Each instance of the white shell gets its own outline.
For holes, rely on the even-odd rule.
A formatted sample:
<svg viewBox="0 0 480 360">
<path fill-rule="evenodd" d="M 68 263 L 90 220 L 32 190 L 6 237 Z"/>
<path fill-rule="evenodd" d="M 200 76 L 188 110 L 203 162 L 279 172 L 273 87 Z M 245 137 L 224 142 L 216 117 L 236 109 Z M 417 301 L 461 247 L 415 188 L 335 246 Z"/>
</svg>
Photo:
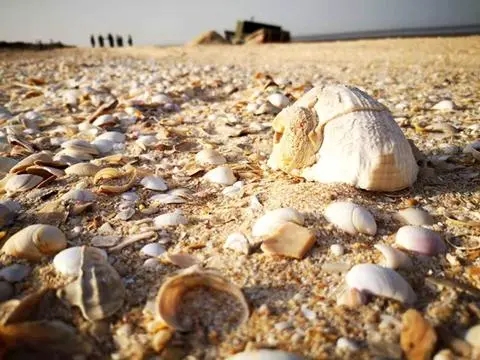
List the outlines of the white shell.
<svg viewBox="0 0 480 360">
<path fill-rule="evenodd" d="M 290 102 L 288 98 L 284 94 L 280 93 L 274 93 L 270 95 L 269 95 L 267 100 L 273 105 L 278 108 L 282 109 L 287 106 L 288 106 Z"/>
<path fill-rule="evenodd" d="M 260 350 L 247 351 L 236 354 L 227 358 L 226 360 L 303 360 L 303 357 L 292 353 L 288 353 L 280 350 L 262 349 L 258 349 Z"/>
<path fill-rule="evenodd" d="M 81 246 L 75 246 L 63 250 L 56 255 L 53 260 L 53 265 L 56 271 L 61 274 L 65 276 L 76 276 L 79 274 L 81 263 Z M 93 251 L 97 252 L 99 256 L 107 260 L 107 255 L 105 251 L 101 249 L 90 247 Z"/>
<path fill-rule="evenodd" d="M 176 204 L 185 203 L 186 201 L 185 199 L 180 196 L 170 192 L 169 193 L 161 194 L 157 194 L 151 197 L 150 200 L 151 202 L 165 204 Z"/>
<path fill-rule="evenodd" d="M 108 124 L 113 124 L 116 122 L 116 118 L 110 114 L 103 114 L 105 115 L 100 115 L 92 124 L 95 126 L 100 126 Z"/>
<path fill-rule="evenodd" d="M 453 101 L 449 100 L 443 100 L 437 103 L 433 106 L 432 107 L 433 110 L 450 111 L 455 109 L 456 107 Z"/>
<path fill-rule="evenodd" d="M 236 182 L 237 179 L 234 174 L 232 170 L 227 166 L 220 166 L 218 167 L 213 169 L 207 172 L 204 176 L 205 179 L 210 182 L 223 185 L 231 185 Z"/>
<path fill-rule="evenodd" d="M 164 94 L 158 94 L 151 97 L 151 103 L 156 104 L 162 104 L 171 103 L 172 101 L 170 97 Z"/>
<path fill-rule="evenodd" d="M 293 175 L 300 176 L 308 180 L 326 183 L 346 183 L 362 189 L 377 191 L 396 191 L 412 185 L 417 178 L 418 168 L 410 144 L 386 107 L 358 88 L 341 85 L 328 85 L 313 88 L 292 105 L 282 110 L 275 118 L 272 124 L 275 135 L 274 146 L 267 164 L 274 170 L 280 169 Z"/>
<path fill-rule="evenodd" d="M 111 141 L 106 139 L 95 139 L 92 143 L 93 146 L 97 149 L 99 153 L 104 154 L 106 154 L 112 151 L 113 149 L 114 142 Z"/>
<path fill-rule="evenodd" d="M 345 201 L 332 202 L 327 206 L 324 212 L 325 218 L 340 229 L 350 234 L 354 235 L 358 233 L 361 233 L 369 235 L 376 235 L 377 227 L 374 217 L 368 210 L 361 206 L 351 202 Z"/>
<path fill-rule="evenodd" d="M 480 349 L 480 324 L 477 324 L 469 329 L 466 333 L 465 336 L 465 340 L 470 344 L 475 347 L 475 348 Z"/>
<path fill-rule="evenodd" d="M 97 136 L 95 140 L 108 140 L 114 143 L 121 143 L 125 142 L 125 134 L 119 132 L 113 131 L 109 131 Z"/>
<path fill-rule="evenodd" d="M 154 226 L 158 229 L 163 227 L 170 226 L 183 225 L 188 223 L 188 221 L 181 210 L 176 210 L 173 212 L 162 214 L 154 218 Z"/>
<path fill-rule="evenodd" d="M 429 213 L 424 210 L 413 207 L 409 207 L 411 208 L 406 208 L 398 211 L 394 216 L 395 220 L 411 225 L 431 225 L 435 222 L 432 217 Z"/>
<path fill-rule="evenodd" d="M 257 237 L 268 235 L 272 233 L 281 225 L 287 222 L 291 222 L 295 223 L 299 225 L 303 225 L 304 221 L 304 216 L 299 212 L 295 209 L 289 207 L 285 208 L 281 208 L 269 211 L 257 220 L 253 226 L 252 231 L 252 236 Z"/>
<path fill-rule="evenodd" d="M 141 248 L 140 253 L 147 256 L 156 257 L 161 255 L 166 251 L 164 247 L 158 243 L 149 243 L 151 244 L 147 244 Z"/>
<path fill-rule="evenodd" d="M 226 163 L 226 158 L 217 151 L 213 149 L 204 149 L 199 152 L 195 155 L 195 159 L 196 163 L 202 166 L 209 165 L 222 165 Z"/>
<path fill-rule="evenodd" d="M 140 184 L 144 186 L 146 188 L 151 190 L 160 191 L 164 191 L 168 189 L 168 187 L 164 180 L 161 177 L 157 176 L 146 176 L 141 180 Z"/>
<path fill-rule="evenodd" d="M 231 233 L 227 238 L 225 242 L 223 248 L 233 250 L 240 253 L 248 254 L 250 250 L 250 247 L 249 242 L 245 235 L 239 232 L 234 232 L 236 233 Z"/>
<path fill-rule="evenodd" d="M 159 142 L 155 135 L 140 135 L 136 141 L 146 146 L 152 146 Z"/>
<path fill-rule="evenodd" d="M 397 232 L 395 238 L 395 243 L 404 249 L 428 256 L 433 256 L 446 251 L 446 246 L 439 234 L 432 230 L 418 226 L 407 225 L 400 228 Z"/>
<path fill-rule="evenodd" d="M 340 244 L 332 244 L 330 247 L 330 252 L 335 256 L 341 256 L 343 255 L 345 251 L 344 247 Z"/>
<path fill-rule="evenodd" d="M 373 246 L 381 252 L 385 259 L 385 261 L 382 265 L 389 268 L 394 269 L 401 268 L 406 269 L 410 269 L 413 265 L 411 259 L 404 253 L 399 250 L 394 248 L 389 245 L 385 244 L 377 244 Z"/>
<path fill-rule="evenodd" d="M 61 200 L 65 201 L 70 200 L 84 202 L 88 202 L 95 201 L 96 197 L 94 193 L 89 190 L 77 189 L 73 189 L 61 196 Z"/>
<path fill-rule="evenodd" d="M 371 293 L 371 294 L 382 297 L 391 298 L 407 304 L 413 304 L 416 300 L 416 295 L 409 283 L 404 280 L 403 277 L 391 269 L 372 264 L 360 264 L 354 266 L 346 275 L 346 282 L 349 288 L 353 288 L 363 292 Z"/>
<path fill-rule="evenodd" d="M 43 178 L 39 176 L 30 174 L 16 174 L 9 177 L 5 185 L 5 190 L 8 192 L 14 193 L 18 192 L 27 191 L 35 187 L 43 181 Z"/>
</svg>

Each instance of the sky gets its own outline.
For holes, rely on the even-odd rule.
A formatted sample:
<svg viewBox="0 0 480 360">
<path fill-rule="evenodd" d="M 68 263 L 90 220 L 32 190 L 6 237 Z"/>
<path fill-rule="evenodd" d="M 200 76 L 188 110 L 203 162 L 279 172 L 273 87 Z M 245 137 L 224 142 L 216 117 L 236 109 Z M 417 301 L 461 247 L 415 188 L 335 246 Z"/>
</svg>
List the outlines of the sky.
<svg viewBox="0 0 480 360">
<path fill-rule="evenodd" d="M 215 30 L 222 34 L 225 29 L 234 29 L 237 20 L 242 19 L 247 20 L 254 16 L 255 21 L 276 24 L 291 32 L 292 36 L 406 28 L 470 25 L 480 25 L 480 0 L 202 0 L 19 0 L 0 0 L 0 41 L 24 41 L 33 42 L 39 40 L 47 42 L 51 39 L 72 45 L 89 46 L 89 34 L 119 34 L 124 36 L 131 34 L 136 45 L 164 45 L 185 43 L 205 31 Z"/>
</svg>

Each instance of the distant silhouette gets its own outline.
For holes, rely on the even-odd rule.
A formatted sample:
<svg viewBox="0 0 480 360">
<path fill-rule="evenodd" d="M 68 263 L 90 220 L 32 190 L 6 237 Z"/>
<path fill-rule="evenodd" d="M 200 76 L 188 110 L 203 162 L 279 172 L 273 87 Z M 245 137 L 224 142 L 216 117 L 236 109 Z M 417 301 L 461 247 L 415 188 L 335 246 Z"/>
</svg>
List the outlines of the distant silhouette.
<svg viewBox="0 0 480 360">
<path fill-rule="evenodd" d="M 111 48 L 112 47 L 113 49 L 114 45 L 114 39 L 112 34 L 110 32 L 108 35 L 108 40 Z"/>
<path fill-rule="evenodd" d="M 119 35 L 117 35 L 116 38 L 117 47 L 123 47 L 123 37 Z"/>
<path fill-rule="evenodd" d="M 133 45 L 133 41 L 131 35 L 128 35 L 128 45 L 131 46 Z"/>
<path fill-rule="evenodd" d="M 98 35 L 98 42 L 100 47 L 103 48 L 104 46 L 104 39 L 102 35 Z"/>
<path fill-rule="evenodd" d="M 90 36 L 90 40 L 92 48 L 96 47 L 95 46 L 95 38 L 93 34 Z"/>
</svg>

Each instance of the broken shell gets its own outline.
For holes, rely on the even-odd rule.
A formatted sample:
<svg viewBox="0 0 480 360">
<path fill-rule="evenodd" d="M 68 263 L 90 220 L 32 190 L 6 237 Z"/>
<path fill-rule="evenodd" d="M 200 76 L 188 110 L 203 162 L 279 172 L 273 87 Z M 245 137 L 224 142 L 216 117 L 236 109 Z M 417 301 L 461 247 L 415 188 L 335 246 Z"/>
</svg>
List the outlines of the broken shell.
<svg viewBox="0 0 480 360">
<path fill-rule="evenodd" d="M 142 185 L 146 188 L 151 190 L 158 191 L 164 191 L 168 189 L 168 187 L 164 180 L 161 177 L 157 176 L 147 176 L 142 179 L 140 183 Z"/>
<path fill-rule="evenodd" d="M 275 231 L 268 235 L 263 241 L 261 248 L 264 253 L 275 255 L 279 255 L 298 259 L 302 259 L 309 250 L 311 249 L 315 242 L 315 236 L 313 232 L 308 229 L 296 224 L 292 222 L 286 222 L 277 227 Z"/>
<path fill-rule="evenodd" d="M 385 259 L 384 263 L 382 265 L 389 268 L 394 269 L 400 268 L 405 269 L 410 269 L 413 265 L 412 261 L 405 253 L 386 244 L 377 244 L 373 246 L 381 252 Z"/>
<path fill-rule="evenodd" d="M 100 127 L 105 127 L 112 126 L 116 125 L 117 121 L 117 118 L 110 114 L 103 114 L 105 115 L 100 115 L 98 118 L 93 121 L 92 125 Z"/>
<path fill-rule="evenodd" d="M 282 109 L 287 106 L 288 106 L 290 101 L 289 100 L 284 94 L 280 93 L 274 93 L 270 95 L 269 95 L 267 100 L 274 106 L 278 108 Z"/>
<path fill-rule="evenodd" d="M 170 193 L 161 194 L 157 194 L 151 197 L 150 201 L 155 203 L 155 202 L 163 204 L 175 204 L 186 203 L 185 199 L 178 195 L 172 192 L 168 192 Z"/>
<path fill-rule="evenodd" d="M 354 288 L 360 291 L 382 297 L 391 298 L 407 304 L 413 304 L 416 300 L 416 295 L 415 293 L 407 281 L 403 279 L 403 277 L 391 269 L 372 264 L 360 264 L 354 266 L 346 275 L 346 282 L 349 288 Z"/>
<path fill-rule="evenodd" d="M 424 210 L 413 207 L 403 209 L 397 212 L 394 216 L 396 220 L 409 225 L 431 225 L 435 222 L 432 217 L 429 213 Z"/>
<path fill-rule="evenodd" d="M 227 360 L 303 360 L 303 357 L 292 353 L 288 353 L 280 350 L 264 349 L 258 349 L 260 350 L 247 351 L 236 354 L 227 358 Z"/>
<path fill-rule="evenodd" d="M 275 132 L 274 144 L 268 163 L 270 168 L 301 176 L 308 180 L 326 183 L 346 183 L 362 189 L 377 191 L 396 191 L 407 187 L 414 183 L 417 177 L 418 167 L 409 143 L 387 108 L 364 92 L 357 88 L 343 85 L 329 85 L 316 87 L 307 92 L 294 104 L 283 109 L 273 120 L 272 127 Z"/>
<path fill-rule="evenodd" d="M 193 266 L 180 272 L 163 283 L 157 295 L 155 308 L 157 314 L 166 324 L 179 331 L 188 331 L 192 329 L 195 319 L 182 317 L 181 306 L 185 295 L 189 292 L 198 288 L 205 288 L 220 292 L 226 293 L 235 299 L 238 305 L 234 308 L 240 310 L 241 314 L 237 317 L 238 325 L 240 325 L 247 321 L 249 314 L 249 307 L 245 298 L 240 288 L 215 272 L 204 270 L 197 266 Z M 204 315 L 198 312 L 193 315 L 202 316 Z M 217 311 L 217 309 L 212 309 L 212 311 Z"/>
<path fill-rule="evenodd" d="M 75 276 L 79 275 L 81 263 L 82 251 L 82 246 L 76 246 L 65 249 L 61 251 L 54 257 L 53 261 L 53 265 L 56 271 L 61 274 L 65 276 Z M 85 247 L 85 251 L 87 251 L 89 256 L 96 256 L 102 258 L 106 261 L 107 259 L 107 255 L 105 251 L 94 247 Z"/>
<path fill-rule="evenodd" d="M 354 288 L 348 289 L 350 288 L 344 288 L 338 296 L 337 299 L 337 305 L 343 305 L 351 308 L 355 308 L 361 305 L 363 305 L 367 303 L 367 301 L 366 297 L 364 293 Z"/>
<path fill-rule="evenodd" d="M 68 175 L 87 176 L 94 176 L 100 169 L 99 167 L 91 163 L 79 163 L 72 165 L 65 169 L 65 173 Z"/>
<path fill-rule="evenodd" d="M 430 256 L 434 256 L 440 253 L 444 253 L 446 250 L 446 246 L 439 234 L 432 230 L 418 226 L 407 225 L 400 228 L 397 232 L 395 238 L 395 243 L 401 247 L 407 250 L 419 253 L 420 254 Z"/>
<path fill-rule="evenodd" d="M 67 301 L 74 306 L 79 307 L 84 318 L 90 321 L 96 321 L 110 316 L 120 309 L 123 304 L 125 295 L 125 289 L 121 278 L 114 268 L 110 265 L 98 251 L 94 251 L 90 248 L 82 246 L 81 253 L 79 274 L 77 279 L 57 292 L 58 297 Z"/>
<path fill-rule="evenodd" d="M 7 181 L 4 188 L 7 192 L 14 193 L 18 192 L 27 191 L 35 187 L 40 184 L 43 180 L 43 178 L 37 175 L 25 174 L 17 175 L 17 174 L 10 177 Z"/>
<path fill-rule="evenodd" d="M 109 167 L 108 168 L 104 168 L 100 170 L 96 173 L 94 178 L 93 181 L 94 184 L 97 184 L 100 180 L 115 179 L 123 176 L 124 174 L 119 168 L 115 168 Z"/>
<path fill-rule="evenodd" d="M 299 225 L 303 225 L 304 221 L 303 215 L 295 209 L 287 207 L 288 208 L 281 208 L 269 211 L 257 220 L 253 226 L 252 231 L 252 236 L 257 237 L 268 235 L 274 232 L 278 227 L 287 222 L 291 222 L 295 223 Z"/>
<path fill-rule="evenodd" d="M 51 255 L 55 254 L 66 247 L 66 238 L 63 232 L 55 226 L 40 224 L 36 224 L 34 225 L 30 225 L 14 234 L 6 241 L 2 248 L 2 252 L 15 257 L 36 261 L 40 260 L 45 255 Z"/>
<path fill-rule="evenodd" d="M 237 179 L 234 174 L 232 170 L 232 169 L 227 166 L 220 166 L 218 167 L 213 169 L 207 172 L 204 176 L 205 179 L 210 182 L 218 184 L 227 185 L 231 185 L 236 182 Z"/>
<path fill-rule="evenodd" d="M 94 193 L 93 193 L 89 190 L 77 189 L 73 189 L 63 195 L 61 198 L 62 201 L 66 201 L 70 200 L 73 201 L 86 202 L 90 202 L 95 201 L 96 197 Z"/>
<path fill-rule="evenodd" d="M 342 230 L 352 235 L 359 233 L 370 235 L 375 235 L 377 230 L 377 226 L 373 215 L 365 208 L 352 202 L 344 201 L 330 203 L 325 210 L 324 215 L 327 220 Z"/>
<path fill-rule="evenodd" d="M 452 100 L 443 100 L 437 103 L 433 106 L 432 107 L 433 110 L 447 111 L 451 111 L 455 109 L 456 107 L 456 106 Z"/>
<path fill-rule="evenodd" d="M 154 218 L 153 220 L 155 228 L 159 229 L 168 226 L 184 225 L 188 223 L 188 219 L 186 218 L 181 210 L 178 209 L 173 212 L 162 214 Z"/>
<path fill-rule="evenodd" d="M 195 159 L 196 163 L 202 166 L 211 165 L 222 165 L 226 163 L 226 158 L 217 151 L 212 149 L 205 149 L 203 150 L 202 150 L 196 154 Z"/>
<path fill-rule="evenodd" d="M 248 240 L 245 236 L 245 235 L 239 232 L 236 232 L 229 235 L 228 236 L 224 244 L 223 248 L 233 250 L 240 253 L 247 254 L 248 256 L 250 249 L 250 245 Z"/>
</svg>

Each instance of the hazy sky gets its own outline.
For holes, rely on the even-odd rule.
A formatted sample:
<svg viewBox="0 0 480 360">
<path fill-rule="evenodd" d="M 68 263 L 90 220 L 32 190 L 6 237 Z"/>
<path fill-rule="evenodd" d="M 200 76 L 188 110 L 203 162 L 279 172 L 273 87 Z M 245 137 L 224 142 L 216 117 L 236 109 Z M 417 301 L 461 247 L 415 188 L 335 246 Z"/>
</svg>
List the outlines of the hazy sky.
<svg viewBox="0 0 480 360">
<path fill-rule="evenodd" d="M 253 16 L 257 21 L 273 23 L 280 25 L 291 32 L 293 36 L 300 35 L 416 27 L 480 24 L 480 0 L 203 0 L 6 0 L 0 0 L 0 40 L 17 41 L 56 40 L 75 45 L 88 45 L 90 33 L 132 34 L 135 44 L 161 44 L 184 43 L 204 31 L 216 30 L 223 34 L 224 29 L 234 29 L 236 19 L 248 19 Z"/>
</svg>

